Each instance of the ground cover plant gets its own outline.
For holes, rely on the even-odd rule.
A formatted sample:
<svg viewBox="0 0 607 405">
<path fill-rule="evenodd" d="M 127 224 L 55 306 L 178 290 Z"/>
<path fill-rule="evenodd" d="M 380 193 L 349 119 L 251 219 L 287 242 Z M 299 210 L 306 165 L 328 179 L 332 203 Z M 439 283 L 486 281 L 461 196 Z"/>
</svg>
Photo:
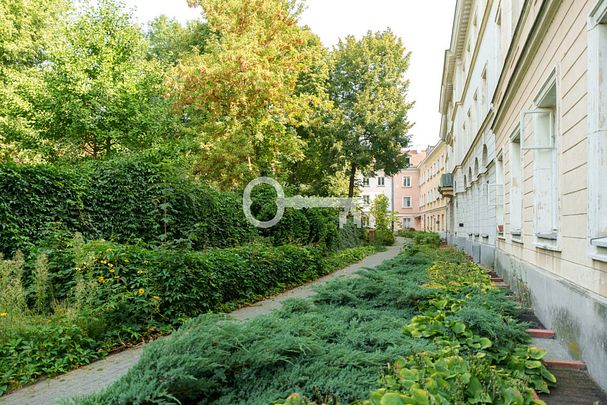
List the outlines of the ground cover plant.
<svg viewBox="0 0 607 405">
<path fill-rule="evenodd" d="M 532 390 L 545 391 L 554 378 L 541 363 L 543 351 L 526 347 L 529 338 L 524 331 L 526 326 L 514 320 L 519 308 L 500 290 L 495 288 L 481 268 L 469 262 L 463 254 L 450 249 L 437 250 L 435 246 L 412 243 L 401 255 L 355 277 L 336 280 L 321 287 L 312 299 L 289 301 L 282 309 L 246 322 L 235 322 L 225 318 L 203 316 L 190 321 L 171 338 L 148 346 L 139 364 L 116 383 L 102 392 L 74 401 L 80 404 L 109 403 L 155 403 L 272 404 L 288 398 L 286 404 L 324 403 L 415 404 L 480 403 L 526 404 L 539 402 L 533 399 Z"/>
<path fill-rule="evenodd" d="M 481 269 L 467 261 L 463 254 L 449 250 L 437 250 L 431 245 L 412 244 L 403 254 L 371 271 L 362 272 L 358 277 L 338 280 L 321 287 L 313 299 L 292 301 L 276 312 L 244 323 L 237 323 L 224 319 L 202 317 L 189 322 L 171 339 L 151 345 L 139 364 L 108 390 L 78 401 L 83 404 L 103 402 L 112 403 L 136 402 L 240 403 L 263 404 L 275 403 L 295 391 L 286 403 L 347 403 L 364 398 L 372 391 L 369 403 L 384 403 L 391 398 L 399 403 L 448 403 L 461 402 L 532 403 L 531 389 L 545 390 L 554 377 L 538 362 L 543 352 L 525 347 L 529 337 L 524 333 L 525 326 L 513 320 L 519 308 L 506 300 L 504 292 L 494 288 Z M 432 385 L 430 375 L 446 373 L 441 383 Z M 379 380 L 384 388 L 374 392 Z M 386 371 L 385 363 L 394 364 Z M 407 382 L 403 376 L 414 378 Z"/>
<path fill-rule="evenodd" d="M 401 256 L 395 261 L 384 263 L 377 270 L 363 271 L 358 278 L 344 278 L 322 286 L 312 300 L 291 300 L 280 310 L 247 322 L 235 322 L 213 316 L 202 316 L 187 323 L 171 338 L 150 345 L 140 363 L 131 370 L 127 376 L 103 393 L 81 400 L 81 403 L 175 402 L 190 403 L 219 403 L 223 404 L 246 403 L 266 404 L 285 398 L 294 390 L 300 390 L 310 398 L 326 403 L 346 402 L 366 395 L 375 385 L 385 365 L 402 353 L 412 353 L 426 349 L 433 344 L 405 336 L 400 332 L 404 320 L 413 317 L 418 302 L 426 292 L 416 286 L 426 282 L 425 268 L 430 264 L 425 258 Z"/>
<path fill-rule="evenodd" d="M 152 249 L 142 246 L 103 241 L 85 242 L 78 236 L 62 249 L 49 251 L 37 250 L 36 260 L 30 264 L 20 252 L 11 260 L 0 259 L 0 349 L 0 393 L 33 381 L 39 377 L 60 374 L 104 356 L 114 350 L 169 332 L 189 318 L 204 313 L 227 311 L 316 278 L 345 266 L 377 251 L 374 246 L 361 246 L 327 253 L 321 247 L 285 245 L 276 246 L 260 243 L 230 248 L 215 248 L 199 251 L 188 249 Z"/>
</svg>

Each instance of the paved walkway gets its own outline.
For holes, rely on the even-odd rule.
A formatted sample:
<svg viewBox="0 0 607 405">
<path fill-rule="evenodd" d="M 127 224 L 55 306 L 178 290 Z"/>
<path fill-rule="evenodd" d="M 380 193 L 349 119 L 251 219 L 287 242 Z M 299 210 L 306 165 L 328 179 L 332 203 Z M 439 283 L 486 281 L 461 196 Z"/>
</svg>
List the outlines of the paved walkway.
<svg viewBox="0 0 607 405">
<path fill-rule="evenodd" d="M 68 373 L 51 379 L 46 379 L 5 396 L 0 397 L 0 405 L 49 405 L 54 404 L 59 400 L 92 393 L 108 386 L 122 376 L 138 361 L 143 349 L 143 345 L 114 355 Z M 404 239 L 398 237 L 396 244 L 385 251 L 368 257 L 363 260 L 308 284 L 291 290 L 250 306 L 242 308 L 231 313 L 236 319 L 244 320 L 267 313 L 280 306 L 282 301 L 289 298 L 304 298 L 313 294 L 313 287 L 338 277 L 351 275 L 362 268 L 372 268 L 391 258 L 395 257 L 400 251 L 404 243 Z"/>
</svg>

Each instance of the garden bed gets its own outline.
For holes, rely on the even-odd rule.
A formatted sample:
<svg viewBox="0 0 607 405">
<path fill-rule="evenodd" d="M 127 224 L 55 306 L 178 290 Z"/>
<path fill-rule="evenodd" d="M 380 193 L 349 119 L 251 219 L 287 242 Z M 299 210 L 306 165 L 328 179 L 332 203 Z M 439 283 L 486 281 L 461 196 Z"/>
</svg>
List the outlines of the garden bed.
<svg viewBox="0 0 607 405">
<path fill-rule="evenodd" d="M 307 282 L 356 262 L 382 249 L 374 246 L 362 246 L 325 254 L 313 247 L 255 245 L 224 249 L 210 249 L 206 251 L 161 251 L 98 241 L 74 246 L 81 262 L 76 273 L 67 263 L 63 273 L 48 272 L 48 263 L 36 263 L 29 289 L 41 288 L 40 279 L 59 278 L 58 287 L 33 294 L 36 301 L 28 307 L 27 293 L 22 283 L 24 262 L 22 258 L 0 261 L 0 284 L 5 294 L 2 298 L 2 307 L 12 309 L 0 314 L 0 394 L 32 382 L 41 377 L 57 375 L 86 364 L 139 342 L 167 334 L 191 317 L 201 313 L 228 311 Z M 50 294 L 66 298 L 64 305 L 50 299 Z"/>
<path fill-rule="evenodd" d="M 438 249 L 430 237 L 431 245 L 411 244 L 396 258 L 382 264 L 374 270 L 360 272 L 358 277 L 345 278 L 326 283 L 312 298 L 287 302 L 281 309 L 245 322 L 236 322 L 222 316 L 202 316 L 190 321 L 170 338 L 155 342 L 146 348 L 139 363 L 111 387 L 99 393 L 74 401 L 80 404 L 163 403 L 268 404 L 281 402 L 288 397 L 287 404 L 319 403 L 336 404 L 358 401 L 371 404 L 490 403 L 519 404 L 542 403 L 534 398 L 533 391 L 547 391 L 554 378 L 541 363 L 543 351 L 527 347 L 529 336 L 524 332 L 527 325 L 519 322 L 517 306 L 505 297 L 505 292 L 493 287 L 489 276 L 460 253 L 450 249 Z"/>
</svg>

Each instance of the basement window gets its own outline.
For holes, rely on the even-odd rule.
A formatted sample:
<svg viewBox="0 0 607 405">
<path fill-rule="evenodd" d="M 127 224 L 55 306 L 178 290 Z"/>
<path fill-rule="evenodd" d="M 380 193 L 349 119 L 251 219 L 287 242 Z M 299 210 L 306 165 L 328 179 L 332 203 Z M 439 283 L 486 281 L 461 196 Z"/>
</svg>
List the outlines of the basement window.
<svg viewBox="0 0 607 405">
<path fill-rule="evenodd" d="M 535 100 L 536 109 L 522 112 L 520 129 L 521 137 L 521 150 L 533 151 L 534 155 L 533 165 L 535 221 L 536 246 L 555 250 L 558 241 L 559 231 L 558 157 L 556 120 L 557 112 L 557 97 L 556 70 L 551 75 Z M 527 117 L 531 118 L 532 125 L 526 125 Z"/>
<path fill-rule="evenodd" d="M 591 13 L 588 26 L 588 95 L 589 99 L 588 124 L 588 178 L 589 252 L 593 259 L 607 262 L 607 177 L 604 173 L 607 173 L 607 0 L 601 0 L 596 6 Z"/>
</svg>

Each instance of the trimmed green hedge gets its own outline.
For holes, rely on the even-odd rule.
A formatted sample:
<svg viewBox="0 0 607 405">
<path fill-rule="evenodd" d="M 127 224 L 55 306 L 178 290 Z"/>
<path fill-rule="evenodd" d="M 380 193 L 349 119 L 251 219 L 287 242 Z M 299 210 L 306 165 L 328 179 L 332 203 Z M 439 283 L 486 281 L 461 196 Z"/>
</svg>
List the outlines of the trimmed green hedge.
<svg viewBox="0 0 607 405">
<path fill-rule="evenodd" d="M 167 163 L 159 156 L 137 155 L 102 161 L 90 161 L 78 166 L 28 165 L 0 164 L 0 252 L 10 257 L 18 250 L 29 251 L 60 229 L 71 235 L 75 232 L 81 232 L 86 240 L 106 239 L 121 243 L 134 243 L 140 241 L 154 245 L 167 244 L 203 249 L 209 247 L 230 247 L 246 244 L 261 236 L 268 237 L 273 244 L 312 244 L 328 250 L 333 250 L 365 244 L 361 232 L 342 231 L 338 230 L 338 212 L 333 209 L 286 210 L 285 215 L 278 225 L 268 230 L 255 229 L 245 218 L 242 209 L 242 194 L 234 192 L 220 192 L 197 181 L 180 170 L 177 166 Z M 253 212 L 260 219 L 270 219 L 276 209 L 274 189 L 255 188 Z"/>
<path fill-rule="evenodd" d="M 156 316 L 172 320 L 188 318 L 206 312 L 231 309 L 245 302 L 253 302 L 261 297 L 317 277 L 325 273 L 321 252 L 314 248 L 287 245 L 274 247 L 259 244 L 224 249 L 212 248 L 202 252 L 187 250 L 152 250 L 136 246 L 129 246 L 106 242 L 92 242 L 85 246 L 84 256 L 87 263 L 82 270 L 95 280 L 103 276 L 102 300 L 113 300 L 117 294 L 136 297 L 133 307 L 120 309 L 116 315 L 126 312 L 126 319 L 141 311 L 141 298 L 150 307 L 159 304 Z M 131 303 L 126 299 L 125 306 Z"/>
<path fill-rule="evenodd" d="M 28 250 L 43 240 L 52 228 L 58 223 L 61 228 L 72 233 L 81 232 L 86 239 L 111 239 L 124 244 L 140 240 L 150 243 L 185 240 L 196 248 L 233 246 L 249 242 L 257 235 L 256 231 L 246 220 L 242 212 L 241 198 L 235 193 L 221 193 L 195 181 L 171 166 L 154 157 L 137 156 L 103 161 L 94 161 L 74 167 L 42 165 L 0 164 L 0 251 L 9 256 L 18 250 Z"/>
<path fill-rule="evenodd" d="M 418 244 L 423 245 L 431 245 L 436 247 L 440 246 L 441 240 L 439 234 L 434 232 L 418 231 L 411 229 L 407 229 L 403 230 L 399 230 L 396 235 L 411 239 Z"/>
</svg>

